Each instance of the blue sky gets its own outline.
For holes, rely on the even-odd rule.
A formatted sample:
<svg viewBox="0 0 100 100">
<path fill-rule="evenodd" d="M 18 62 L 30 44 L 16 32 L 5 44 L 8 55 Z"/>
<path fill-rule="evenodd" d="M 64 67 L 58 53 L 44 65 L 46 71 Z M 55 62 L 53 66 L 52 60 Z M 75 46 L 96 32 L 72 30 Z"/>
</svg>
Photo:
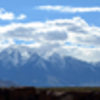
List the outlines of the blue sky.
<svg viewBox="0 0 100 100">
<path fill-rule="evenodd" d="M 35 48 L 36 52 L 38 52 L 42 57 L 42 55 L 49 56 L 54 53 L 58 53 L 62 56 L 69 56 L 88 62 L 96 62 L 100 61 L 100 9 L 100 0 L 1 0 L 0 3 L 0 49 L 9 47 L 13 45 L 22 46 L 22 45 L 30 47 Z"/>
<path fill-rule="evenodd" d="M 94 24 L 98 26 L 100 26 L 100 24 L 98 20 L 96 19 L 99 19 L 100 15 L 100 13 L 96 12 L 92 13 L 81 13 L 81 14 L 79 13 L 75 14 L 63 13 L 55 12 L 41 11 L 34 9 L 34 7 L 42 5 L 61 5 L 65 6 L 80 7 L 93 7 L 98 6 L 96 7 L 100 6 L 100 1 L 98 0 L 91 0 L 93 1 L 89 0 L 1 0 L 0 3 L 0 8 L 4 8 L 7 11 L 15 13 L 16 15 L 20 15 L 18 14 L 22 13 L 26 14 L 28 18 L 25 18 L 27 19 L 20 21 L 23 22 L 38 21 L 45 21 L 45 20 L 49 19 L 53 20 L 51 19 L 64 18 L 72 18 L 74 16 L 80 16 L 86 20 L 86 21 L 92 25 L 94 25 Z M 2 24 L 9 23 L 9 21 L 1 21 L 0 19 L 0 23 Z M 18 20 L 17 22 L 19 22 Z"/>
</svg>

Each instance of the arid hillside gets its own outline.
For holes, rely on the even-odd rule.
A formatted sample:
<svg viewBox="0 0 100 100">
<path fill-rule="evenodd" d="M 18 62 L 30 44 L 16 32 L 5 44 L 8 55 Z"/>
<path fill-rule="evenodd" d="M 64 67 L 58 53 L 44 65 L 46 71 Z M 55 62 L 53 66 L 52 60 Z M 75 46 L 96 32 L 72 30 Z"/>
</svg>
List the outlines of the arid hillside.
<svg viewBox="0 0 100 100">
<path fill-rule="evenodd" d="M 42 88 L 26 87 L 21 87 L 19 88 L 1 88 L 0 91 L 0 100 L 100 100 L 100 89 L 98 88 Z"/>
</svg>

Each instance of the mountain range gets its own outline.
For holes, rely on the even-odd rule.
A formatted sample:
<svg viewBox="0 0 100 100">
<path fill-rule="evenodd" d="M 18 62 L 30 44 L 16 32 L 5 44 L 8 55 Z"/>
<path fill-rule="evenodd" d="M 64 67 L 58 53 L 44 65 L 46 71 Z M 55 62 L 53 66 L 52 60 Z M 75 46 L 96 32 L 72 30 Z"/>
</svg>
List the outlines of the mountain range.
<svg viewBox="0 0 100 100">
<path fill-rule="evenodd" d="M 82 61 L 78 59 L 67 56 L 62 56 L 57 53 L 53 53 L 53 54 L 46 58 L 45 58 L 41 56 L 36 52 L 32 49 L 27 47 L 22 47 L 16 48 L 10 47 L 5 49 L 0 52 L 0 77 L 1 81 L 0 82 L 0 86 L 13 86 L 16 84 L 20 86 L 35 86 L 39 87 L 44 86 L 42 87 L 55 86 L 100 86 L 100 63 L 92 64 L 94 63 L 88 63 L 84 61 Z M 7 81 L 2 81 L 2 80 L 6 80 Z M 10 85 L 7 85 L 8 84 Z"/>
</svg>

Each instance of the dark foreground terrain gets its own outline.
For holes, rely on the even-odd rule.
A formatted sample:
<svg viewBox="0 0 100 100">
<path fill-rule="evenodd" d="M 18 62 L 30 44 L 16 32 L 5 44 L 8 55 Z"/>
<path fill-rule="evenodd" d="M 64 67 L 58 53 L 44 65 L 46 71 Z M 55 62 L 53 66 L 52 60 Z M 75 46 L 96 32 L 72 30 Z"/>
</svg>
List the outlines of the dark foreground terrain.
<svg viewBox="0 0 100 100">
<path fill-rule="evenodd" d="M 18 88 L 1 88 L 0 91 L 0 100 L 100 100 L 100 88 L 42 88 L 26 87 L 22 87 Z"/>
</svg>

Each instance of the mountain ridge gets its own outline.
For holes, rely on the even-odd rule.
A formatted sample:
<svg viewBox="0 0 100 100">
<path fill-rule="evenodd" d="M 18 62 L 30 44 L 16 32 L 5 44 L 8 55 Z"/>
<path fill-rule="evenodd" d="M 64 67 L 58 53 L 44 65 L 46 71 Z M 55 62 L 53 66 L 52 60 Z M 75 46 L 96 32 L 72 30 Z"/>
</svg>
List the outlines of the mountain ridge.
<svg viewBox="0 0 100 100">
<path fill-rule="evenodd" d="M 48 59 L 46 59 L 40 56 L 38 53 L 34 52 L 32 53 L 31 49 L 30 51 L 29 49 L 30 55 L 30 57 L 28 58 L 24 58 L 23 60 L 23 56 L 21 56 L 20 52 L 13 51 L 13 48 L 11 53 L 7 53 L 6 48 L 4 53 L 4 51 L 0 53 L 0 78 L 5 80 L 5 79 L 13 82 L 13 81 L 19 84 L 19 85 L 26 86 L 82 86 L 90 83 L 93 84 L 98 84 L 99 86 L 100 81 L 99 76 L 100 78 L 100 67 L 99 63 L 97 64 L 93 64 L 82 61 L 79 60 L 68 56 L 64 56 L 64 57 L 61 56 L 57 53 L 55 53 L 48 57 Z M 17 60 L 19 62 L 15 63 L 14 60 L 16 61 Z"/>
</svg>

